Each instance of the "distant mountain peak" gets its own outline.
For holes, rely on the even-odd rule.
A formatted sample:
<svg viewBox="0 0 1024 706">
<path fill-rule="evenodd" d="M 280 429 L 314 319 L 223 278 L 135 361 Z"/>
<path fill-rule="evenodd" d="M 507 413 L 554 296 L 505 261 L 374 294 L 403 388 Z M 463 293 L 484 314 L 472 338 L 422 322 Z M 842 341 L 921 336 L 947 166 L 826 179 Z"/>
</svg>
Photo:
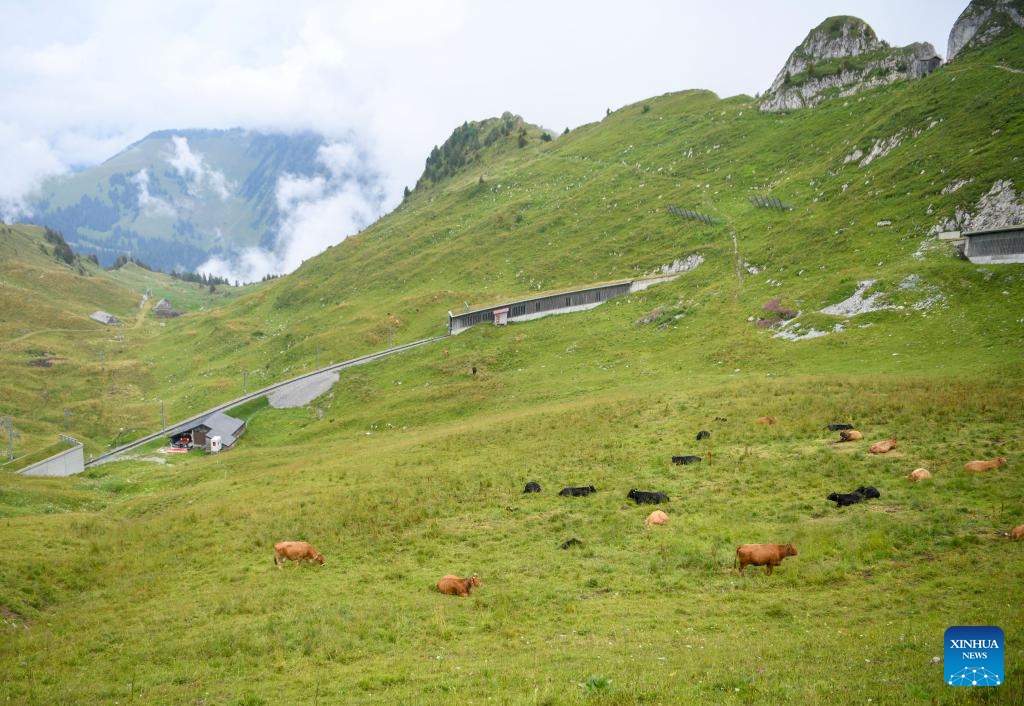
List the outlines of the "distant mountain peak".
<svg viewBox="0 0 1024 706">
<path fill-rule="evenodd" d="M 847 96 L 863 90 L 903 80 L 919 78 L 935 70 L 942 62 L 930 43 L 916 43 L 900 48 L 893 48 L 878 38 L 873 29 L 861 19 L 850 16 L 835 16 L 828 18 L 812 30 L 800 45 L 794 49 L 770 88 L 764 95 L 759 107 L 763 112 L 775 112 L 813 106 L 828 98 Z"/>
<path fill-rule="evenodd" d="M 958 54 L 965 49 L 989 43 L 995 38 L 1015 27 L 1019 28 L 1024 27 L 1024 0 L 972 0 L 954 24 L 949 36 L 947 51 L 947 62 L 953 61 Z"/>
</svg>

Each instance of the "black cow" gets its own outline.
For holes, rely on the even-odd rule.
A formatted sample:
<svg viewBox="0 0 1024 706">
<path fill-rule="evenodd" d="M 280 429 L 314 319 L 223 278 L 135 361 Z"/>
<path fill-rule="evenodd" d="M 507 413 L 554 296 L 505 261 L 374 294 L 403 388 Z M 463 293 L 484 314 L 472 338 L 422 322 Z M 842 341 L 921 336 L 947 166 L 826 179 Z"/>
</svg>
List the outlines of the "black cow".
<svg viewBox="0 0 1024 706">
<path fill-rule="evenodd" d="M 668 496 L 661 492 L 639 491 L 632 488 L 626 496 L 632 499 L 638 504 L 645 503 L 655 504 L 669 502 Z"/>
<path fill-rule="evenodd" d="M 838 423 L 834 423 L 828 424 L 825 428 L 831 431 L 851 430 L 855 428 L 852 424 Z"/>
<path fill-rule="evenodd" d="M 685 465 L 700 462 L 702 459 L 702 457 L 693 455 L 683 455 L 681 456 L 672 456 L 672 463 L 679 465 Z"/>
<path fill-rule="evenodd" d="M 590 494 L 596 492 L 596 488 L 592 485 L 588 486 L 576 487 L 564 487 L 559 493 L 560 496 L 585 496 Z"/>
<path fill-rule="evenodd" d="M 582 541 L 574 537 L 567 540 L 560 545 L 560 548 L 564 550 L 569 548 L 573 546 L 582 545 Z"/>
<path fill-rule="evenodd" d="M 851 505 L 860 502 L 865 499 L 863 495 L 858 492 L 848 493 L 836 493 L 834 492 L 827 496 L 828 500 L 836 502 L 839 507 Z"/>
<path fill-rule="evenodd" d="M 541 488 L 539 483 L 531 481 L 526 484 L 524 488 L 523 493 L 537 493 L 541 492 Z"/>
<path fill-rule="evenodd" d="M 697 441 L 703 440 L 711 437 L 711 432 L 706 430 L 702 430 L 697 433 L 696 438 Z"/>
<path fill-rule="evenodd" d="M 862 495 L 866 498 L 880 498 L 880 493 L 874 486 L 870 486 L 866 487 L 862 486 L 853 491 Z"/>
</svg>

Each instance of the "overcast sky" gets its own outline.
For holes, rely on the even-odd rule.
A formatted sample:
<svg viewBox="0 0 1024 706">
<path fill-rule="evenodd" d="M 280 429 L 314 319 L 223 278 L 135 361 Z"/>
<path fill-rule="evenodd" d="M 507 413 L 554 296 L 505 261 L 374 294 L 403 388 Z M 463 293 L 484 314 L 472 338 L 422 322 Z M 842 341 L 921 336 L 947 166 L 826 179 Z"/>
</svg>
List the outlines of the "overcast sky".
<svg viewBox="0 0 1024 706">
<path fill-rule="evenodd" d="M 460 123 L 510 112 L 557 132 L 601 119 L 607 111 L 660 94 L 695 88 L 711 89 L 721 97 L 766 91 L 791 52 L 816 25 L 831 15 L 855 15 L 870 24 L 880 38 L 895 46 L 929 41 L 944 59 L 950 30 L 969 0 L 634 0 L 630 2 L 533 0 L 506 3 L 460 0 L 163 0 L 0 0 L 0 215 L 10 221 L 19 199 L 44 177 L 105 160 L 154 130 L 193 128 L 313 129 L 337 140 L 354 136 L 384 180 L 385 211 L 399 202 L 404 186 L 413 186 L 432 147 L 443 142 Z M 334 236 L 308 235 L 341 241 L 349 232 L 336 232 Z M 358 219 L 341 227 L 358 228 Z"/>
</svg>

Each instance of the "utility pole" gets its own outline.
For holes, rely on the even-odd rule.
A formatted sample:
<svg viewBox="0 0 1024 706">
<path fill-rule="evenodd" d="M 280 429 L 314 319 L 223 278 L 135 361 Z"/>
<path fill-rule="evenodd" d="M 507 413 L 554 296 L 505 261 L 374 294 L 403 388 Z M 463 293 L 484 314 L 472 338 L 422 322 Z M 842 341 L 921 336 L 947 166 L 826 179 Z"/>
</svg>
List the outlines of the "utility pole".
<svg viewBox="0 0 1024 706">
<path fill-rule="evenodd" d="M 9 416 L 0 418 L 0 429 L 5 429 L 8 431 L 9 441 L 9 460 L 13 460 L 16 458 L 13 445 L 13 440 L 16 435 L 14 430 L 12 417 Z"/>
<path fill-rule="evenodd" d="M 72 416 L 72 412 L 68 409 L 64 409 L 63 414 L 64 421 L 63 425 L 64 427 L 64 431 L 68 431 L 68 417 Z"/>
<path fill-rule="evenodd" d="M 317 370 L 319 369 L 319 352 L 320 348 L 318 343 L 316 346 L 315 359 L 315 365 L 314 369 Z"/>
<path fill-rule="evenodd" d="M 247 394 L 247 370 L 243 370 L 243 394 Z"/>
<path fill-rule="evenodd" d="M 165 418 L 165 407 L 164 402 L 165 401 L 161 400 L 161 430 L 166 429 Z"/>
</svg>

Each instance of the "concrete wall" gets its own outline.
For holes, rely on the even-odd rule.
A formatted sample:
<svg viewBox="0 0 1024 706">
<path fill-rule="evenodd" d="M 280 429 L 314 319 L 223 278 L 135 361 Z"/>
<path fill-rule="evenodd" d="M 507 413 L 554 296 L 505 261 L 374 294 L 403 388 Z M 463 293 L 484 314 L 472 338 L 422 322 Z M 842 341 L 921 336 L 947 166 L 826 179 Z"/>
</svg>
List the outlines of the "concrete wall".
<svg viewBox="0 0 1024 706">
<path fill-rule="evenodd" d="M 84 468 L 84 446 L 78 444 L 45 460 L 22 469 L 17 473 L 32 476 L 69 476 L 82 472 Z"/>
</svg>

